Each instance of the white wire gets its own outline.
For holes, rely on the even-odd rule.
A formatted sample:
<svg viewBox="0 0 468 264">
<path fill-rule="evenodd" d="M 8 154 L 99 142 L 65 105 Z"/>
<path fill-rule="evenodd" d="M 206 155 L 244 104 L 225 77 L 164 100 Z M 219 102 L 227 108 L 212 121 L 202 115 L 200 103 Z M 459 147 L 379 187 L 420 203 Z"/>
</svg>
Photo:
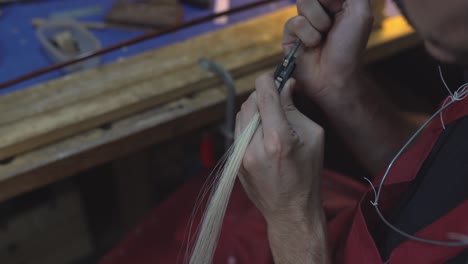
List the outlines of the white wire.
<svg viewBox="0 0 468 264">
<path fill-rule="evenodd" d="M 441 108 L 428 119 L 409 139 L 392 159 L 385 172 L 380 183 L 377 191 L 368 178 L 363 178 L 370 183 L 375 195 L 375 199 L 371 202 L 381 220 L 390 228 L 394 231 L 407 238 L 416 241 L 436 245 L 452 247 L 468 246 L 467 235 L 457 234 L 460 236 L 450 236 L 455 240 L 453 241 L 445 241 L 428 239 L 412 235 L 398 228 L 389 222 L 382 214 L 378 207 L 382 189 L 389 173 L 395 162 L 413 141 L 428 125 L 437 115 L 440 115 L 442 124 L 445 130 L 445 124 L 443 123 L 442 112 L 455 102 L 463 100 L 468 96 L 468 83 L 461 85 L 453 94 L 450 90 L 443 76 L 441 68 L 439 65 L 439 73 L 443 83 L 450 95 L 444 102 Z M 450 98 L 450 101 L 446 100 Z"/>
<path fill-rule="evenodd" d="M 447 84 L 443 75 L 441 66 L 439 64 L 438 69 L 439 73 L 442 83 L 443 81 L 444 86 L 452 98 L 454 95 L 449 88 Z"/>
</svg>

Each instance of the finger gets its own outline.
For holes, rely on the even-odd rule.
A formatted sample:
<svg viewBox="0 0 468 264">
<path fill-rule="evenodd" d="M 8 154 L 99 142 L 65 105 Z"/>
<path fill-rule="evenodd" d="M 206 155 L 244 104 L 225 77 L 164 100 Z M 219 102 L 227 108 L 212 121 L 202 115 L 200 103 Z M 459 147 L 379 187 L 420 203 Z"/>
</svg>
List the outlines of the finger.
<svg viewBox="0 0 468 264">
<path fill-rule="evenodd" d="M 248 145 L 244 154 L 242 167 L 243 167 L 244 172 L 247 172 L 247 174 L 254 172 L 258 167 L 262 161 L 262 157 L 264 157 L 263 134 L 263 129 L 261 125 L 260 125 L 255 132 L 253 136 Z"/>
<path fill-rule="evenodd" d="M 247 151 L 251 151 L 256 154 L 256 157 L 262 157 L 263 153 L 263 129 L 262 125 L 259 125 L 252 138 L 248 147 L 247 146 Z"/>
<path fill-rule="evenodd" d="M 337 25 L 334 29 L 332 34 L 327 37 L 330 42 L 336 43 L 333 48 L 333 50 L 346 50 L 345 56 L 351 56 L 356 57 L 364 52 L 368 38 L 372 29 L 373 13 L 370 4 L 370 0 L 347 0 L 342 12 L 337 17 Z"/>
<path fill-rule="evenodd" d="M 294 78 L 290 78 L 286 83 L 280 95 L 280 97 L 281 103 L 285 112 L 289 111 L 293 111 L 296 110 L 292 97 L 295 85 L 296 82 Z"/>
<path fill-rule="evenodd" d="M 320 32 L 311 25 L 307 19 L 303 16 L 297 16 L 288 20 L 285 25 L 284 30 L 283 44 L 283 48 L 286 54 L 289 53 L 292 48 L 295 44 L 298 38 L 302 41 L 304 46 L 308 48 L 313 48 L 318 46 L 322 40 L 322 36 Z"/>
<path fill-rule="evenodd" d="M 260 124 L 254 133 L 254 134 L 250 140 L 248 145 L 244 154 L 240 170 L 240 175 L 248 175 L 250 171 L 255 170 L 254 167 L 258 165 L 258 161 L 263 157 L 263 130 L 261 124 Z M 248 122 L 247 126 L 253 121 L 251 117 Z"/>
<path fill-rule="evenodd" d="M 257 110 L 256 95 L 254 91 L 249 97 L 242 105 L 240 110 L 236 118 L 236 123 L 235 136 L 236 140 L 243 132 L 256 112 L 257 112 Z"/>
<path fill-rule="evenodd" d="M 260 124 L 251 139 L 247 147 L 243 157 L 240 172 L 240 176 L 243 178 L 244 182 L 249 182 L 256 171 L 261 170 L 260 166 L 261 166 L 265 159 L 265 153 L 263 143 L 263 129 L 261 124 Z"/>
<path fill-rule="evenodd" d="M 287 120 L 294 120 L 290 123 L 289 130 L 289 135 L 290 143 L 294 143 L 301 140 L 298 135 L 296 130 L 300 128 L 303 124 L 298 125 L 297 122 L 294 129 L 294 122 L 296 122 L 304 118 L 302 113 L 295 107 L 292 96 L 294 91 L 296 82 L 294 78 L 290 78 L 286 83 L 280 95 L 281 103 L 283 107 Z"/>
<path fill-rule="evenodd" d="M 234 140 L 235 142 L 238 138 L 240 134 L 241 129 L 240 120 L 240 113 L 239 111 L 236 115 L 236 119 L 234 133 Z"/>
<path fill-rule="evenodd" d="M 265 74 L 256 79 L 257 105 L 260 115 L 264 133 L 265 145 L 269 142 L 279 143 L 287 133 L 289 126 L 282 108 L 279 95 L 275 83 L 271 74 Z"/>
<path fill-rule="evenodd" d="M 319 134 L 319 132 L 323 130 L 319 125 L 311 120 L 298 110 L 295 106 L 293 100 L 293 95 L 295 88 L 295 79 L 291 78 L 286 83 L 280 95 L 282 105 L 288 120 L 292 120 L 290 127 L 291 127 L 290 131 L 291 139 L 296 140 L 296 142 L 301 141 L 305 138 L 309 138 L 314 135 Z"/>
<path fill-rule="evenodd" d="M 362 25 L 364 24 L 368 24 L 368 20 L 373 17 L 373 14 L 371 6 L 370 0 L 347 0 L 344 5 L 344 11 L 347 12 L 347 17 L 356 23 L 358 23 Z"/>
<path fill-rule="evenodd" d="M 320 4 L 324 7 L 327 12 L 331 14 L 335 14 L 341 11 L 342 10 L 343 2 L 345 1 L 341 0 L 319 0 Z"/>
<path fill-rule="evenodd" d="M 318 0 L 297 0 L 297 5 L 298 13 L 306 18 L 313 27 L 319 31 L 323 33 L 327 32 L 330 28 L 332 24 L 332 21 L 330 17 L 322 6 Z"/>
<path fill-rule="evenodd" d="M 349 14 L 349 18 L 351 16 L 356 23 L 364 24 L 368 24 L 368 20 L 372 18 L 373 18 L 373 14 L 370 0 L 347 0 L 344 6 Z"/>
</svg>

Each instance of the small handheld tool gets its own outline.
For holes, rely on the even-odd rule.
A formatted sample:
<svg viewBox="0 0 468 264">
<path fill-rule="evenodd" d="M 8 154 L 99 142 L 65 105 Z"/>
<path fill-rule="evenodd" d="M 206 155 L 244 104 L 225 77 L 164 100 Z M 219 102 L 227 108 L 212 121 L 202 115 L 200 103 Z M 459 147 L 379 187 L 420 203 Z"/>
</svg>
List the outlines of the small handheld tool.
<svg viewBox="0 0 468 264">
<path fill-rule="evenodd" d="M 280 93 L 287 81 L 291 76 L 294 70 L 296 65 L 295 60 L 295 54 L 300 46 L 301 46 L 302 42 L 298 39 L 292 49 L 289 53 L 276 68 L 274 75 L 275 83 Z"/>
</svg>

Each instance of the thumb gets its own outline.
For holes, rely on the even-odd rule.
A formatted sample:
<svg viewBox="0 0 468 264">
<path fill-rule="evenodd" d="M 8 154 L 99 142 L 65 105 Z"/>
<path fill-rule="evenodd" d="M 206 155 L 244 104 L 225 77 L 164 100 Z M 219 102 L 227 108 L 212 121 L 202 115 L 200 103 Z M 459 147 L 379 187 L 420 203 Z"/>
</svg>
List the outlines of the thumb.
<svg viewBox="0 0 468 264">
<path fill-rule="evenodd" d="M 367 28 L 369 25 L 369 20 L 372 20 L 373 14 L 370 0 L 346 0 L 343 6 L 346 14 L 345 14 L 343 19 L 347 22 L 352 22 L 358 25 L 363 28 Z"/>
<path fill-rule="evenodd" d="M 294 78 L 290 78 L 286 83 L 282 90 L 280 97 L 281 97 L 281 103 L 282 105 L 284 110 L 286 111 L 295 109 L 295 108 L 292 97 L 295 87 L 296 81 Z"/>
<path fill-rule="evenodd" d="M 370 3 L 370 0 L 347 0 L 341 12 L 336 15 L 334 27 L 328 36 L 327 42 L 330 42 L 331 46 L 334 46 L 329 48 L 335 52 L 337 51 L 346 50 L 344 54 L 340 52 L 340 56 L 346 57 L 348 56 L 355 58 L 361 54 L 365 50 L 366 44 L 372 28 L 373 15 Z"/>
</svg>

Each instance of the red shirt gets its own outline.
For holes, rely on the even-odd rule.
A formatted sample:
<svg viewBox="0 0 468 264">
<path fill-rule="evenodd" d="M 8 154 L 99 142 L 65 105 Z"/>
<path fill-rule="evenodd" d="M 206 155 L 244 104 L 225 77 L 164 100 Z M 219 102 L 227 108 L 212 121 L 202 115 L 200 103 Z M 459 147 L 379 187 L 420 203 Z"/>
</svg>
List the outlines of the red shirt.
<svg viewBox="0 0 468 264">
<path fill-rule="evenodd" d="M 343 209 L 328 222 L 330 243 L 330 247 L 334 263 L 350 264 L 355 263 L 383 263 L 376 245 L 372 236 L 372 227 L 377 226 L 380 220 L 370 202 L 374 200 L 374 193 L 370 186 L 356 196 L 347 198 L 356 199 L 356 204 Z M 423 163 L 426 159 L 443 130 L 440 120 L 436 117 L 423 132 L 410 149 L 397 159 L 390 172 L 385 183 L 379 206 L 384 215 L 391 209 L 414 180 Z M 387 263 L 444 263 L 461 253 L 466 247 L 451 247 L 432 245 L 411 240 L 406 240 L 393 250 Z M 449 232 L 468 235 L 468 201 L 466 200 L 445 215 L 415 234 L 420 237 L 435 240 L 447 241 Z M 446 109 L 443 114 L 446 125 L 468 114 L 468 99 L 453 104 Z M 378 186 L 382 178 L 383 174 L 373 179 L 374 186 Z"/>
<path fill-rule="evenodd" d="M 330 253 L 334 263 L 346 264 L 383 263 L 371 233 L 373 227 L 378 226 L 380 221 L 370 203 L 374 198 L 374 194 L 370 186 L 362 185 L 346 177 L 328 171 L 324 172 L 323 197 L 325 210 L 327 215 Z M 116 247 L 101 260 L 100 264 L 110 264 L 183 263 L 185 248 L 187 225 L 205 177 L 195 177 L 176 192 L 170 198 L 157 208 Z M 273 263 L 267 239 L 265 222 L 260 214 L 247 198 L 240 185 L 236 183 L 228 208 L 213 263 L 232 264 L 261 264 Z M 421 166 L 429 154 L 442 131 L 441 123 L 436 118 L 422 133 L 413 146 L 397 160 L 389 174 L 378 206 L 385 215 L 389 211 L 415 178 Z M 406 240 L 395 248 L 390 255 L 389 263 L 425 263 L 443 263 L 462 252 L 467 247 L 448 247 L 431 245 L 410 240 Z M 466 200 L 445 215 L 416 233 L 417 236 L 438 240 L 447 240 L 447 232 L 455 232 L 468 235 L 468 204 Z M 468 114 L 468 99 L 454 104 L 444 111 L 444 119 L 446 124 Z M 199 211 L 195 216 L 194 226 L 198 225 L 201 215 Z M 382 174 L 373 180 L 374 185 L 378 187 Z"/>
</svg>

